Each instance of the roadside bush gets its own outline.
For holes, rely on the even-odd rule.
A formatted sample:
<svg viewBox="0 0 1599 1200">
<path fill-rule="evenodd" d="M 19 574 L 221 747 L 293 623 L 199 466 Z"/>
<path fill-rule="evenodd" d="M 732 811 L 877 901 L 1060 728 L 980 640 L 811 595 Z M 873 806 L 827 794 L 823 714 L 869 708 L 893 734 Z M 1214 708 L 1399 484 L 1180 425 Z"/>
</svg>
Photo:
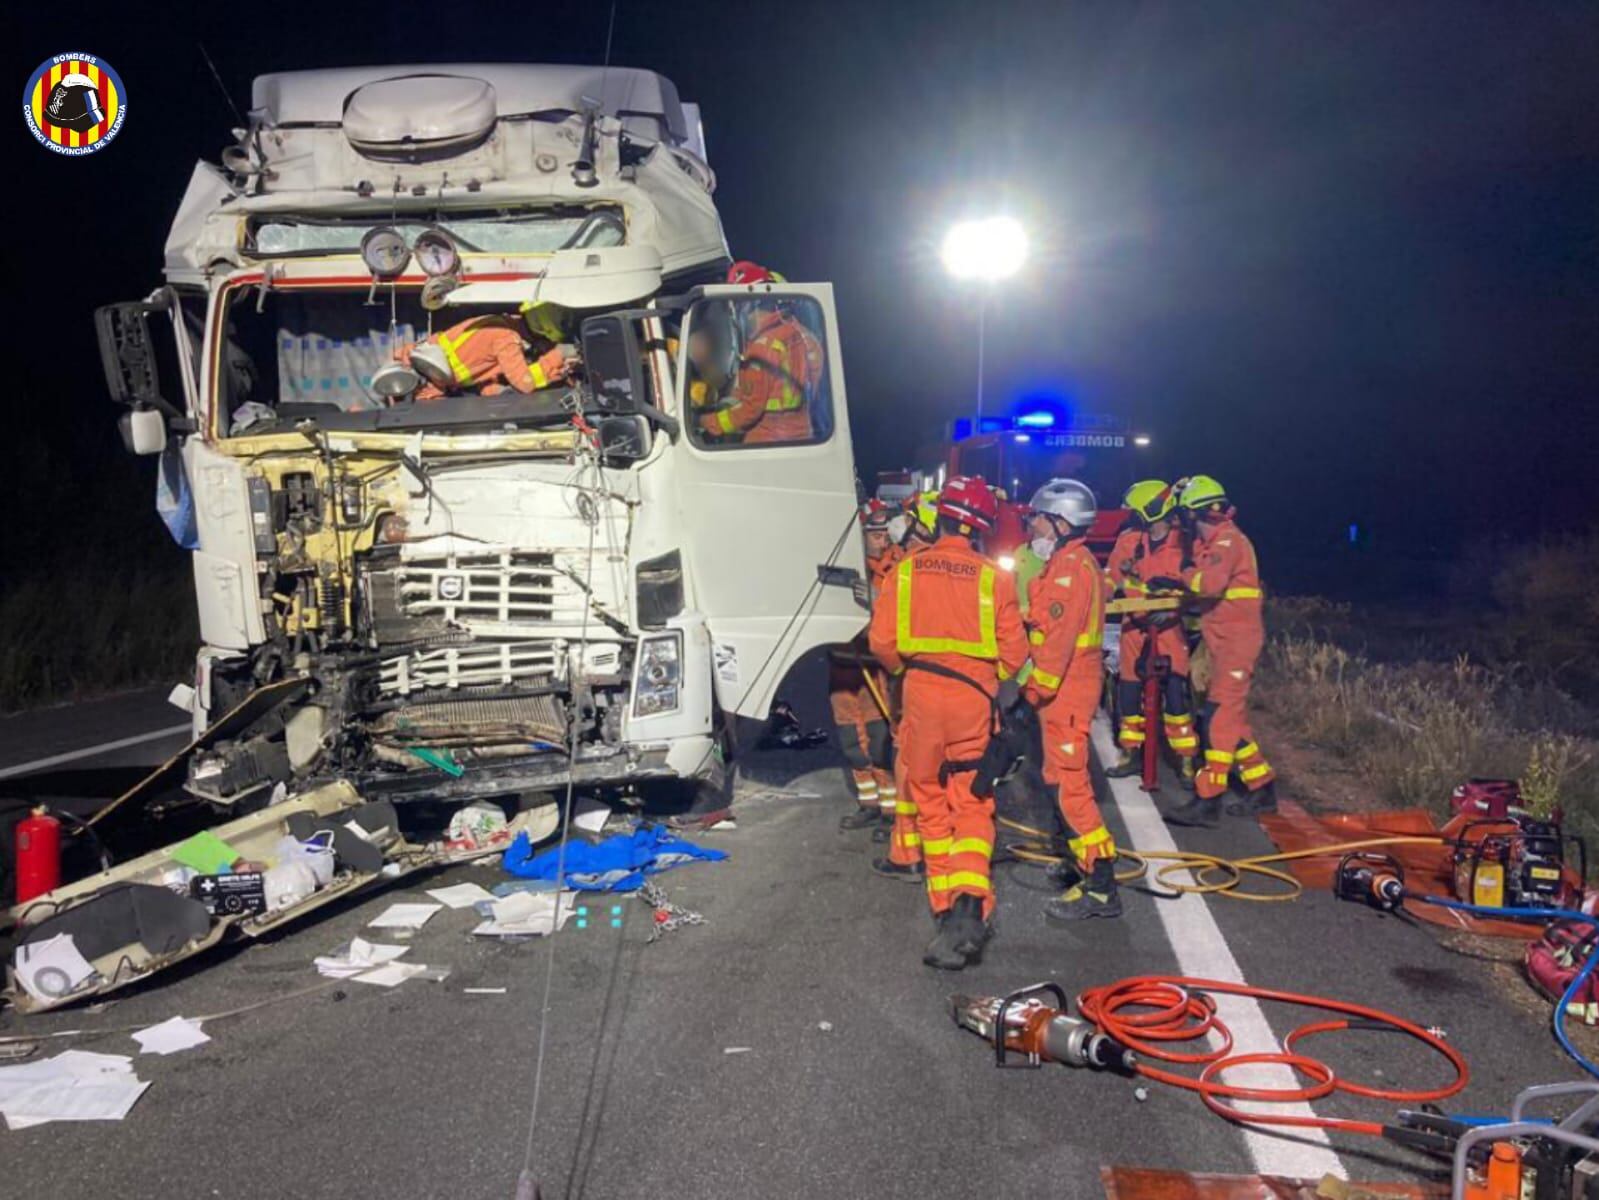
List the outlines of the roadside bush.
<svg viewBox="0 0 1599 1200">
<path fill-rule="evenodd" d="M 1326 606 L 1297 598 L 1270 601 L 1271 633 L 1259 672 L 1261 702 L 1292 734 L 1344 761 L 1369 789 L 1373 806 L 1417 806 L 1444 818 L 1449 794 L 1458 783 L 1473 776 L 1522 779 L 1529 804 L 1545 809 L 1563 806 L 1570 829 L 1599 844 L 1599 739 L 1593 713 L 1542 673 L 1526 667 L 1510 671 L 1491 669 L 1462 654 L 1451 661 L 1374 662 L 1326 639 L 1325 632 L 1333 624 L 1353 620 L 1345 605 Z"/>
<path fill-rule="evenodd" d="M 121 567 L 92 560 L 11 578 L 0 597 L 0 710 L 10 711 L 139 685 L 188 679 L 199 640 L 190 572 L 186 558 L 166 554 L 152 563 Z"/>
<path fill-rule="evenodd" d="M 1503 614 L 1497 625 L 1497 656 L 1504 661 L 1520 663 L 1588 699 L 1599 697 L 1599 533 L 1517 547 L 1508 552 L 1508 559 L 1492 578 L 1491 594 Z"/>
</svg>

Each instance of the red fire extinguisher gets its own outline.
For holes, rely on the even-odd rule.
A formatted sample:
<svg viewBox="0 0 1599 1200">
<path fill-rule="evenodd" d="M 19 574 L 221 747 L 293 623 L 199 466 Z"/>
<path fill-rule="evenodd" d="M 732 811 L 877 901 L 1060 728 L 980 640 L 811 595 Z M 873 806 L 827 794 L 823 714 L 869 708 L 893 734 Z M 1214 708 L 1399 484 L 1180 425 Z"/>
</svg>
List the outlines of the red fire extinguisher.
<svg viewBox="0 0 1599 1200">
<path fill-rule="evenodd" d="M 60 839 L 61 823 L 42 806 L 33 809 L 31 815 L 17 824 L 15 834 L 16 900 L 20 904 L 53 890 L 60 885 Z"/>
</svg>

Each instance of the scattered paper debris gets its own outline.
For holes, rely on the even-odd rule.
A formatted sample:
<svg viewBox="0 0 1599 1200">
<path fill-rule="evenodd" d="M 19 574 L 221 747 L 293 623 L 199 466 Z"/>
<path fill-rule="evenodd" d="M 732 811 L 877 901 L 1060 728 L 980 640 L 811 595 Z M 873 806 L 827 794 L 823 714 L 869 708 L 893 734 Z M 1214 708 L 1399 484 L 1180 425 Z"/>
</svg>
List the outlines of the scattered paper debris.
<svg viewBox="0 0 1599 1200">
<path fill-rule="evenodd" d="M 730 1047 L 725 1047 L 723 1051 L 724 1055 L 734 1055 L 752 1052 L 753 1047 L 743 1046 L 734 1046 Z"/>
<path fill-rule="evenodd" d="M 383 913 L 368 923 L 372 928 L 396 928 L 416 930 L 421 928 L 434 914 L 442 909 L 443 905 L 439 904 L 401 902 L 393 904 Z"/>
<path fill-rule="evenodd" d="M 611 814 L 611 806 L 590 797 L 583 797 L 577 801 L 572 823 L 578 830 L 597 835 L 602 832 Z"/>
<path fill-rule="evenodd" d="M 167 1055 L 207 1043 L 212 1039 L 201 1030 L 201 1021 L 177 1016 L 163 1022 L 132 1034 L 133 1039 L 141 1046 L 141 1053 Z"/>
<path fill-rule="evenodd" d="M 834 1028 L 832 1023 L 826 1020 L 818 1022 L 818 1029 L 823 1032 L 832 1032 Z"/>
<path fill-rule="evenodd" d="M 545 935 L 554 930 L 557 907 L 560 913 L 560 924 L 563 928 L 576 912 L 577 892 L 569 891 L 560 894 L 545 892 L 519 892 L 494 900 L 490 906 L 490 917 L 472 930 L 474 936 L 495 936 L 499 937 Z"/>
<path fill-rule="evenodd" d="M 468 882 L 447 887 L 427 890 L 426 894 L 452 910 L 468 908 L 481 901 L 493 901 L 493 894 L 476 882 Z"/>
<path fill-rule="evenodd" d="M 428 969 L 425 965 L 396 962 L 392 962 L 383 966 L 353 976 L 354 981 L 386 987 L 393 987 L 423 973 Z"/>
<path fill-rule="evenodd" d="M 63 933 L 36 943 L 19 946 L 14 954 L 14 969 L 19 983 L 35 1000 L 48 1001 L 69 994 L 96 973 L 94 969 L 78 950 L 71 934 Z"/>
<path fill-rule="evenodd" d="M 48 1060 L 0 1068 L 0 1111 L 10 1129 L 15 1130 L 59 1120 L 122 1120 L 150 1084 L 135 1077 L 131 1057 L 82 1051 L 66 1051 Z"/>
<path fill-rule="evenodd" d="M 507 987 L 467 987 L 463 989 L 463 994 L 472 995 L 502 995 L 507 993 Z"/>
<path fill-rule="evenodd" d="M 410 947 L 376 943 L 370 943 L 360 938 L 356 938 L 330 955 L 316 957 L 314 963 L 320 974 L 333 978 L 349 978 L 385 964 L 405 954 Z"/>
</svg>

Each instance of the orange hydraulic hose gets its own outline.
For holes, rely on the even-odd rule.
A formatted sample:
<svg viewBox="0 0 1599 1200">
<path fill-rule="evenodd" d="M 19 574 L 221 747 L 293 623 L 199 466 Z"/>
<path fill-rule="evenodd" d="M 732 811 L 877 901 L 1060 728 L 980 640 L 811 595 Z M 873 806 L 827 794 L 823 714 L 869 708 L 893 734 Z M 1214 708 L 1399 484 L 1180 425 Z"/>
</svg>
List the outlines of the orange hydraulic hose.
<svg viewBox="0 0 1599 1200">
<path fill-rule="evenodd" d="M 1210 1110 L 1237 1124 L 1321 1128 L 1382 1137 L 1381 1123 L 1331 1118 L 1248 1112 L 1222 1102 L 1228 1100 L 1285 1103 L 1309 1102 L 1336 1091 L 1396 1103 L 1432 1102 L 1458 1094 L 1469 1082 L 1469 1069 L 1463 1056 L 1440 1036 L 1394 1014 L 1351 1002 L 1221 981 L 1177 976 L 1134 976 L 1081 994 L 1077 1002 L 1083 1017 L 1142 1056 L 1136 1070 L 1147 1078 L 1197 1093 Z M 1374 1089 L 1339 1079 L 1329 1065 L 1296 1051 L 1297 1043 L 1314 1035 L 1354 1028 L 1359 1021 L 1409 1035 L 1444 1057 L 1455 1071 L 1454 1079 L 1440 1087 L 1425 1089 Z M 1290 1032 L 1279 1051 L 1234 1054 L 1232 1033 L 1219 1018 L 1211 992 L 1321 1009 L 1339 1015 L 1339 1019 L 1311 1022 Z M 1301 1086 L 1276 1089 L 1235 1086 L 1222 1083 L 1219 1077 L 1232 1067 L 1266 1063 L 1284 1065 L 1310 1081 Z M 1201 1052 L 1187 1053 L 1168 1048 L 1172 1044 L 1200 1039 L 1214 1033 L 1219 1045 Z M 1199 1077 L 1187 1076 L 1155 1065 L 1150 1060 L 1202 1066 Z"/>
</svg>

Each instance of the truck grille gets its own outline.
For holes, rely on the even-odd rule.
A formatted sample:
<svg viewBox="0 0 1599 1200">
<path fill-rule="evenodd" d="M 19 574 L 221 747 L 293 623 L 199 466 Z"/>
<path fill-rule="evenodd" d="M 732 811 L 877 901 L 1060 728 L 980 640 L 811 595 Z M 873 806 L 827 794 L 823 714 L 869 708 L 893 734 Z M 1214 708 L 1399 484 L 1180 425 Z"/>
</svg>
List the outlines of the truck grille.
<svg viewBox="0 0 1599 1200">
<path fill-rule="evenodd" d="M 569 618 L 582 621 L 581 595 L 570 581 L 556 570 L 552 554 L 501 554 L 458 558 L 455 564 L 406 563 L 395 569 L 396 598 L 401 611 L 413 617 L 437 615 L 452 623 L 547 624 Z"/>
<path fill-rule="evenodd" d="M 463 699 L 413 704 L 384 715 L 373 727 L 374 733 L 398 742 L 443 741 L 463 737 L 486 741 L 526 741 L 562 745 L 565 739 L 565 727 L 559 706 L 552 695 L 526 697 Z"/>
<path fill-rule="evenodd" d="M 549 640 L 527 642 L 503 641 L 478 641 L 468 645 L 430 649 L 383 661 L 379 673 L 379 692 L 388 695 L 408 695 L 420 691 L 492 685 L 506 686 L 554 677 L 558 655 Z"/>
</svg>

